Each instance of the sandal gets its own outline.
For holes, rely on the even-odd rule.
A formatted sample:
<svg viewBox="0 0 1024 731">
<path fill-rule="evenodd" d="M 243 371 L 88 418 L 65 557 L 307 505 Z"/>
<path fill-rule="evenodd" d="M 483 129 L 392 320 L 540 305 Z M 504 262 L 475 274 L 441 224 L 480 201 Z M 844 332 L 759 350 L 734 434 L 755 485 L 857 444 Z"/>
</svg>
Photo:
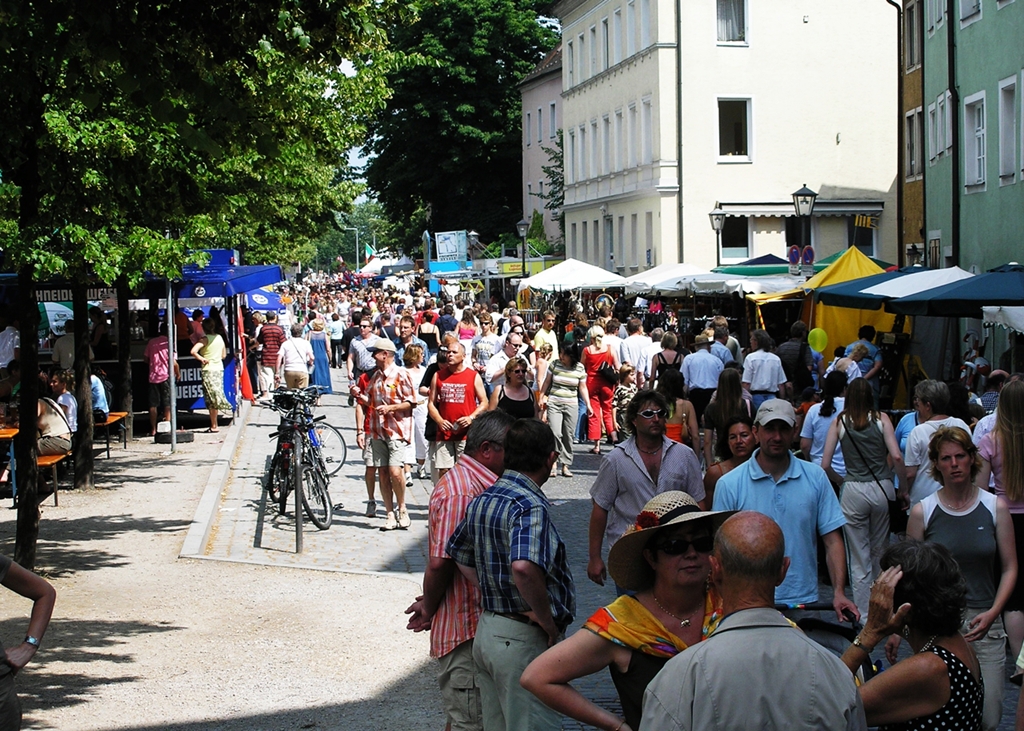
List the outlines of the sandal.
<svg viewBox="0 0 1024 731">
<path fill-rule="evenodd" d="M 219 433 L 219 429 L 208 428 L 202 433 Z"/>
<path fill-rule="evenodd" d="M 599 446 L 591 449 L 589 452 L 596 455 L 600 455 L 601 454 L 601 450 Z"/>
<path fill-rule="evenodd" d="M 569 478 L 573 477 L 573 473 L 566 467 L 563 466 L 561 471 L 561 475 L 564 477 Z"/>
</svg>

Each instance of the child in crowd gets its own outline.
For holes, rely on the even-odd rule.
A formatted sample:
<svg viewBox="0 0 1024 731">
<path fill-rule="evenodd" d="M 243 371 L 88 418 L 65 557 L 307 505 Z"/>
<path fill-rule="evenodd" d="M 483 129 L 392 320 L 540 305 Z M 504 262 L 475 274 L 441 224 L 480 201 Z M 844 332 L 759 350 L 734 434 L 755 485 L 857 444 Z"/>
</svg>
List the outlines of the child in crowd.
<svg viewBox="0 0 1024 731">
<path fill-rule="evenodd" d="M 616 388 L 613 395 L 613 418 L 621 439 L 625 438 L 622 434 L 628 435 L 631 431 L 630 425 L 625 423 L 626 407 L 636 394 L 638 389 L 635 383 L 635 368 L 628 363 L 622 365 L 619 370 L 619 384 Z"/>
</svg>

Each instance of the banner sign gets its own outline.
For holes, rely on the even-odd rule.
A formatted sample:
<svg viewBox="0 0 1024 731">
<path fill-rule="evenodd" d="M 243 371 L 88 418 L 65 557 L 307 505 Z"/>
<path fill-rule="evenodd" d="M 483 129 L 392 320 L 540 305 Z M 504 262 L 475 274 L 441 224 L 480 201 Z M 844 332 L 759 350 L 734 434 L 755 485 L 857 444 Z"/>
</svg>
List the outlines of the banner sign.
<svg viewBox="0 0 1024 731">
<path fill-rule="evenodd" d="M 467 231 L 461 231 L 439 232 L 435 234 L 436 255 L 435 260 L 439 262 L 467 262 L 467 248 L 468 240 Z"/>
<path fill-rule="evenodd" d="M 53 288 L 37 288 L 36 292 L 37 302 L 71 302 L 73 298 L 71 289 Z M 98 301 L 110 298 L 116 298 L 116 289 L 110 288 L 91 288 L 87 290 L 86 299 L 92 301 Z"/>
</svg>

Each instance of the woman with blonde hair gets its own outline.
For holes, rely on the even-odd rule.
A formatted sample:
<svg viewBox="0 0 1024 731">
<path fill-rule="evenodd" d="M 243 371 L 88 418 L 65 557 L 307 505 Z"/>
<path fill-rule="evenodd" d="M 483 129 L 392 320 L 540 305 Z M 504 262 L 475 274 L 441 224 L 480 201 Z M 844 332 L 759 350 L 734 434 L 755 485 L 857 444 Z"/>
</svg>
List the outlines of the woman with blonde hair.
<svg viewBox="0 0 1024 731">
<path fill-rule="evenodd" d="M 656 382 L 666 370 L 673 370 L 680 371 L 684 355 L 678 349 L 678 338 L 676 334 L 671 332 L 666 332 L 660 342 L 662 350 L 651 358 L 649 369 L 647 377 Z"/>
<path fill-rule="evenodd" d="M 976 483 L 984 488 L 990 484 L 990 476 L 994 481 L 994 493 L 1006 500 L 1014 530 L 1016 554 L 1019 562 L 1024 553 L 1024 381 L 1011 381 L 1002 388 L 999 395 L 994 430 L 982 437 L 978 444 L 982 465 Z M 1017 657 L 1024 642 L 1024 581 L 1018 580 L 1004 609 L 1004 619 L 1012 657 Z M 1014 676 L 1019 685 L 1021 674 L 1019 667 Z"/>
<path fill-rule="evenodd" d="M 581 360 L 587 375 L 586 387 L 590 398 L 591 412 L 588 427 L 588 438 L 595 443 L 590 453 L 601 454 L 601 435 L 603 426 L 608 437 L 613 443 L 618 439 L 614 422 L 612 405 L 614 389 L 618 382 L 619 358 L 603 340 L 605 333 L 601 327 L 594 325 L 587 333 L 589 344 L 584 348 Z"/>
</svg>

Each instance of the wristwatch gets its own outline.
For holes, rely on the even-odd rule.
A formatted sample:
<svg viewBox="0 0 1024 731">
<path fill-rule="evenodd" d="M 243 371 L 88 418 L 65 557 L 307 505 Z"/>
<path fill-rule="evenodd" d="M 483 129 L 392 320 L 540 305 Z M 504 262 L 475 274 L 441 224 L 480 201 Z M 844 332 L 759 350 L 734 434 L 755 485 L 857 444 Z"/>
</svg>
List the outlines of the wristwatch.
<svg viewBox="0 0 1024 731">
<path fill-rule="evenodd" d="M 25 637 L 24 642 L 33 646 L 37 648 L 40 646 L 40 640 L 37 638 L 29 635 Z"/>
<path fill-rule="evenodd" d="M 853 645 L 868 653 L 870 653 L 871 650 L 863 645 L 860 635 L 855 636 L 851 643 Z"/>
</svg>

